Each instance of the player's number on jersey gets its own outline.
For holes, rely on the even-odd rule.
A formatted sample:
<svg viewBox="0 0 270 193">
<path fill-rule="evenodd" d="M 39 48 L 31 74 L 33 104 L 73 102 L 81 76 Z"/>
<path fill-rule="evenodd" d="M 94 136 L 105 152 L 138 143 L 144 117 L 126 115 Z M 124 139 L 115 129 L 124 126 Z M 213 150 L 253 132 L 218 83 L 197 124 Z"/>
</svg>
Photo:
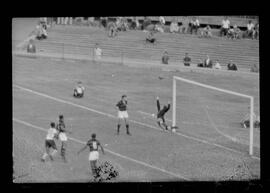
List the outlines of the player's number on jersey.
<svg viewBox="0 0 270 193">
<path fill-rule="evenodd" d="M 97 142 L 93 142 L 93 149 L 97 149 Z"/>
</svg>

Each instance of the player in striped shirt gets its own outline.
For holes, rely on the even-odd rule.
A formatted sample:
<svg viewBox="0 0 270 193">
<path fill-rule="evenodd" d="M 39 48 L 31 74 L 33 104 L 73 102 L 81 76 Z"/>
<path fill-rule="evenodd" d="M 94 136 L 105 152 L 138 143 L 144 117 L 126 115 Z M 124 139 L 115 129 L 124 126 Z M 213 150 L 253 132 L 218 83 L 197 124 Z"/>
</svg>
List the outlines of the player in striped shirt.
<svg viewBox="0 0 270 193">
<path fill-rule="evenodd" d="M 105 154 L 104 150 L 100 142 L 96 139 L 96 135 L 94 132 L 91 137 L 92 137 L 86 144 L 83 148 L 79 150 L 77 154 L 82 153 L 80 152 L 84 151 L 88 146 L 90 151 L 89 156 L 90 165 L 92 172 L 92 173 L 95 179 L 98 176 L 97 171 L 97 162 L 99 158 L 99 154 L 98 150 L 100 146 L 101 149 L 103 154 Z"/>
<path fill-rule="evenodd" d="M 167 130 L 168 130 L 168 126 L 167 125 L 164 117 L 167 112 L 169 111 L 170 107 L 170 103 L 169 101 L 167 107 L 165 104 L 161 110 L 160 106 L 159 97 L 157 97 L 157 111 L 158 109 L 157 118 L 157 122 L 160 128 L 161 127 L 164 131 L 164 129 Z"/>
<path fill-rule="evenodd" d="M 54 140 L 56 136 L 57 132 L 56 128 L 55 127 L 55 123 L 53 122 L 51 122 L 50 127 L 47 133 L 45 141 L 45 148 L 46 152 L 43 155 L 41 159 L 41 161 L 45 162 L 47 156 L 49 156 L 52 161 L 53 161 L 53 157 L 57 151 L 57 148 Z M 50 148 L 51 149 L 53 150 L 51 154 L 50 152 Z"/>
<path fill-rule="evenodd" d="M 121 120 L 124 120 L 125 122 L 126 127 L 126 131 L 128 135 L 132 135 L 131 134 L 129 131 L 128 115 L 127 110 L 127 97 L 128 96 L 124 95 L 121 98 L 121 99 L 116 105 L 118 109 L 118 118 L 117 131 L 117 135 L 119 135 L 121 124 Z"/>
<path fill-rule="evenodd" d="M 57 127 L 58 134 L 57 138 L 59 138 L 61 142 L 61 156 L 64 162 L 67 162 L 65 154 L 66 153 L 67 141 L 68 137 L 67 139 L 66 132 L 67 132 L 71 134 L 71 132 L 67 130 L 64 122 L 64 117 L 63 115 L 59 115 L 59 124 L 58 122 L 56 129 Z"/>
</svg>

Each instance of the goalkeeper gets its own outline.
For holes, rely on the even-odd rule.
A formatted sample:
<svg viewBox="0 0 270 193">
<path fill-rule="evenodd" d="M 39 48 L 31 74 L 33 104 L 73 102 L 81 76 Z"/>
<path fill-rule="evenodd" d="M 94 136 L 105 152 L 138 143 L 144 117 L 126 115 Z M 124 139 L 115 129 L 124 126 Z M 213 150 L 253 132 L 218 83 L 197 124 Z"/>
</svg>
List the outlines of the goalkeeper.
<svg viewBox="0 0 270 193">
<path fill-rule="evenodd" d="M 157 113 L 157 122 L 159 126 L 160 127 L 164 130 L 168 130 L 168 125 L 167 125 L 164 117 L 167 112 L 169 111 L 170 107 L 170 103 L 169 101 L 167 107 L 165 104 L 161 110 L 160 107 L 159 97 L 156 98 L 157 102 L 157 108 L 158 112 Z"/>
</svg>

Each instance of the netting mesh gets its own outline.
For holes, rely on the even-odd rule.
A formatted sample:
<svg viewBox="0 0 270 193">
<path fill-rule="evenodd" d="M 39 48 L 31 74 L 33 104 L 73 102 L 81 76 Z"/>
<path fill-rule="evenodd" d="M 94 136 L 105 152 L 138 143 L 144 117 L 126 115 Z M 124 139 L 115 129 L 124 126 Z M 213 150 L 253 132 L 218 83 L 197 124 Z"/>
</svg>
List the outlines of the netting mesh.
<svg viewBox="0 0 270 193">
<path fill-rule="evenodd" d="M 249 113 L 250 99 L 208 88 L 202 87 L 198 85 L 189 83 L 177 79 L 176 84 L 176 125 L 179 126 L 180 131 L 195 137 L 222 144 L 231 147 L 235 147 L 244 151 L 248 151 L 250 142 L 250 129 L 244 127 L 241 123 Z M 259 148 L 260 141 L 259 128 L 254 128 L 254 143 L 253 147 Z"/>
</svg>

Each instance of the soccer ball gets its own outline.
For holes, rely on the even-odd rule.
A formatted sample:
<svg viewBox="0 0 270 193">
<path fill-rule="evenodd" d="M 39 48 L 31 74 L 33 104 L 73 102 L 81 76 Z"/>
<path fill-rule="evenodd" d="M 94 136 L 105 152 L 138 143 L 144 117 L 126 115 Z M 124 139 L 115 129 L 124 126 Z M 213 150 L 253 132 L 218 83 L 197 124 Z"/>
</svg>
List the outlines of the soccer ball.
<svg viewBox="0 0 270 193">
<path fill-rule="evenodd" d="M 176 130 L 175 127 L 174 129 L 173 127 L 172 132 L 174 132 L 175 134 Z"/>
</svg>

